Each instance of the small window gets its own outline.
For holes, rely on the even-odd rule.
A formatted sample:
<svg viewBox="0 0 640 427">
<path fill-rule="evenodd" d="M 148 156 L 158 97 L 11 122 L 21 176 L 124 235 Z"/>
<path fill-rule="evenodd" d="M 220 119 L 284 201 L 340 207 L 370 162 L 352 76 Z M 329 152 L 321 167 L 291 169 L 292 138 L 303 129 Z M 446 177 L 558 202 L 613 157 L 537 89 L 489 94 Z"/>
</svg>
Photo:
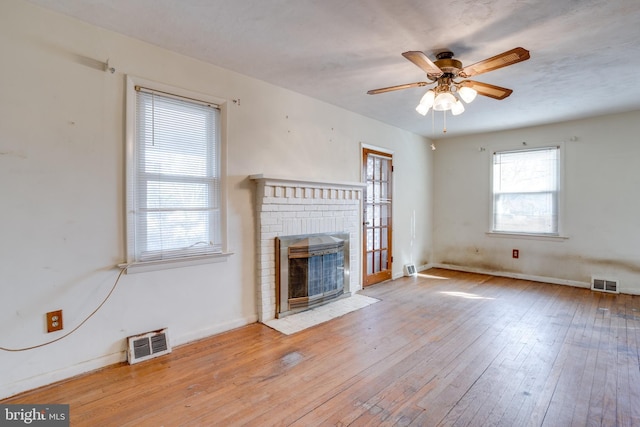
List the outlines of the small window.
<svg viewBox="0 0 640 427">
<path fill-rule="evenodd" d="M 128 213 L 127 217 L 129 262 L 140 262 L 198 257 L 222 253 L 222 239 L 220 149 L 220 110 L 217 105 L 140 86 L 134 86 L 135 92 L 130 96 L 135 112 L 130 115 L 129 149 L 127 150 L 128 174 Z"/>
<path fill-rule="evenodd" d="M 558 146 L 538 149 L 496 152 L 493 157 L 493 220 L 492 231 L 497 232 L 551 235 L 558 235 L 558 208 L 560 150 Z"/>
</svg>

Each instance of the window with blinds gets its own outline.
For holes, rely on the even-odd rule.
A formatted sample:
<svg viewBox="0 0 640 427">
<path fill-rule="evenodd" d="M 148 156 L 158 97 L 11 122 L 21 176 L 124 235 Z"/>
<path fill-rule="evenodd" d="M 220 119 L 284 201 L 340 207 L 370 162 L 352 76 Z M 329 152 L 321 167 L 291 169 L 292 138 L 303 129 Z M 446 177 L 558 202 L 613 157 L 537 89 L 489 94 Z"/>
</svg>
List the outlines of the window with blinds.
<svg viewBox="0 0 640 427">
<path fill-rule="evenodd" d="M 494 153 L 493 160 L 493 224 L 492 231 L 534 234 L 558 235 L 558 210 L 560 147 L 549 147 L 536 149 L 498 152 Z"/>
<path fill-rule="evenodd" d="M 129 166 L 132 176 L 129 189 L 130 211 L 128 217 L 130 248 L 133 252 L 132 262 L 140 262 L 207 255 L 222 253 L 220 152 L 219 109 L 216 105 L 135 86 L 135 120 L 133 136 L 133 154 Z"/>
</svg>

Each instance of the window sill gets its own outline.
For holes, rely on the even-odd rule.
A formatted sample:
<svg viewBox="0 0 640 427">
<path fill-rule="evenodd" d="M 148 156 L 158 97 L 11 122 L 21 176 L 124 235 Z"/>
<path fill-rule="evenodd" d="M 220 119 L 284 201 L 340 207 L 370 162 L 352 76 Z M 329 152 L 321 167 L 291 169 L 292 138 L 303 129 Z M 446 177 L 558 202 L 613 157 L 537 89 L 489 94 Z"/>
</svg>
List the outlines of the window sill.
<svg viewBox="0 0 640 427">
<path fill-rule="evenodd" d="M 533 240 L 556 241 L 564 241 L 568 239 L 568 236 L 556 235 L 534 234 L 528 233 L 504 232 L 486 232 L 486 235 L 490 237 L 508 238 L 527 239 Z"/>
<path fill-rule="evenodd" d="M 214 263 L 225 262 L 234 253 L 221 253 L 219 254 L 207 255 L 194 257 L 159 260 L 152 261 L 136 262 L 119 264 L 118 267 L 126 270 L 127 274 L 141 273 L 159 270 L 187 267 L 191 266 Z"/>
</svg>

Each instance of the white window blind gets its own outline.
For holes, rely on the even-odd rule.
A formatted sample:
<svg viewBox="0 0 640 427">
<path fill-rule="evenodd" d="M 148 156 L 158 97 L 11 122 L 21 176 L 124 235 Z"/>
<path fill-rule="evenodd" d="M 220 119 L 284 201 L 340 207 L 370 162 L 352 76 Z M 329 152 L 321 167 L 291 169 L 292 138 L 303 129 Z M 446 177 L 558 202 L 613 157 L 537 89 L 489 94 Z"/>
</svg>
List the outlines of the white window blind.
<svg viewBox="0 0 640 427">
<path fill-rule="evenodd" d="M 493 153 L 493 232 L 507 232 L 558 235 L 559 156 L 560 152 L 559 146 L 537 149 L 500 152 Z"/>
<path fill-rule="evenodd" d="M 134 231 L 134 261 L 138 262 L 206 255 L 222 252 L 221 222 L 219 109 L 215 105 L 136 87 L 134 170 L 132 224 Z"/>
</svg>

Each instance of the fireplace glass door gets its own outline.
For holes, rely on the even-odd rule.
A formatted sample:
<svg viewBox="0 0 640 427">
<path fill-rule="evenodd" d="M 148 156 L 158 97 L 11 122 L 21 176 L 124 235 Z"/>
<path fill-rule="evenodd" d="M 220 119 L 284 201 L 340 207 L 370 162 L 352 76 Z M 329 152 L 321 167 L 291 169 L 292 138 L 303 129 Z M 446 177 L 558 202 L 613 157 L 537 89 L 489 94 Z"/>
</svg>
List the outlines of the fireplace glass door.
<svg viewBox="0 0 640 427">
<path fill-rule="evenodd" d="M 326 233 L 319 234 L 288 236 L 281 236 L 276 238 L 276 263 L 277 295 L 276 316 L 280 317 L 320 305 L 334 299 L 349 295 L 347 278 L 349 274 L 349 233 Z"/>
</svg>

